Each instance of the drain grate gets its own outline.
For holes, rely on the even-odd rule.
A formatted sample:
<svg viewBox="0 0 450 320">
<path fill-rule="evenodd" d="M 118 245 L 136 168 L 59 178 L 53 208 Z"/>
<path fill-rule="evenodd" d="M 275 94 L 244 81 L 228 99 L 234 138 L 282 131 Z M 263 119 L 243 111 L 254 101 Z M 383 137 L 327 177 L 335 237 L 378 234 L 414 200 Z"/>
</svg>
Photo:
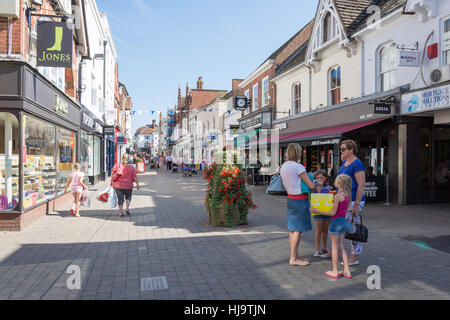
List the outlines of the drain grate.
<svg viewBox="0 0 450 320">
<path fill-rule="evenodd" d="M 167 278 L 164 276 L 159 276 L 157 277 L 141 278 L 141 291 L 145 291 L 162 290 L 167 289 L 169 288 Z"/>
</svg>

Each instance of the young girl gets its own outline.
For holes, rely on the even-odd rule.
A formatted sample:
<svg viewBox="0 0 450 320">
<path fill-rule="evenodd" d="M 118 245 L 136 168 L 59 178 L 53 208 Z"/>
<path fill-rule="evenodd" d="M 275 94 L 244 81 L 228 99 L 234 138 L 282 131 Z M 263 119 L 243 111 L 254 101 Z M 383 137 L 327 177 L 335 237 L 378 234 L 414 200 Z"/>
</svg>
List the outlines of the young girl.
<svg viewBox="0 0 450 320">
<path fill-rule="evenodd" d="M 344 240 L 345 232 L 353 232 L 351 224 L 348 223 L 345 218 L 351 199 L 351 191 L 352 181 L 351 177 L 345 174 L 342 174 L 337 176 L 334 184 L 339 192 L 335 195 L 333 207 L 331 212 L 320 211 L 314 208 L 311 208 L 311 213 L 331 216 L 331 222 L 329 231 L 332 242 L 332 258 L 333 270 L 325 272 L 325 275 L 333 278 L 338 279 L 342 276 L 349 279 L 353 278 L 349 269 L 348 257 L 344 247 Z M 342 273 L 338 271 L 338 256 L 340 250 L 344 266 L 344 272 Z"/>
<path fill-rule="evenodd" d="M 327 257 L 323 255 L 328 254 L 327 247 L 328 229 L 330 221 L 330 217 L 325 215 L 315 215 L 314 218 L 316 226 L 315 239 L 315 249 L 314 256 Z M 328 185 L 328 175 L 326 171 L 321 168 L 314 173 L 314 181 L 317 186 L 317 193 L 327 193 L 330 191 L 330 187 Z M 322 240 L 322 250 L 320 250 L 320 243 Z"/>
<path fill-rule="evenodd" d="M 84 182 L 83 183 L 84 175 L 80 170 L 81 166 L 77 163 L 73 165 L 74 171 L 70 175 L 64 191 L 65 194 L 69 186 L 72 183 L 71 191 L 74 198 L 74 203 L 73 201 L 72 207 L 70 211 L 71 215 L 76 217 L 80 217 L 79 211 L 80 205 L 80 200 L 83 189 L 88 189 Z"/>
</svg>

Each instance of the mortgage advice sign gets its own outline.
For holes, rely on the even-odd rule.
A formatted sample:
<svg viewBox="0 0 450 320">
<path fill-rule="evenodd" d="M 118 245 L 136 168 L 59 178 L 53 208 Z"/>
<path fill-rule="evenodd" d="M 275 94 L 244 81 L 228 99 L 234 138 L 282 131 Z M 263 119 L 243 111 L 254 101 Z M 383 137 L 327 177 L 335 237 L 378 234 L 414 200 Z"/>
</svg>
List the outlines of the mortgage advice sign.
<svg viewBox="0 0 450 320">
<path fill-rule="evenodd" d="M 37 66 L 72 68 L 72 49 L 73 31 L 67 26 L 66 22 L 41 21 L 37 21 Z"/>
</svg>

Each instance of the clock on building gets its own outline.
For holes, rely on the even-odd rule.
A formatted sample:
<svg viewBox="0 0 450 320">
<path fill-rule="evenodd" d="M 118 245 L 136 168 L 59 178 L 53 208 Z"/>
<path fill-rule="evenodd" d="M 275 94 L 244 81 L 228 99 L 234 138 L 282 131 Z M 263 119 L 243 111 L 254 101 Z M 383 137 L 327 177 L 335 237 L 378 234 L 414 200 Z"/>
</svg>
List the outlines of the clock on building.
<svg viewBox="0 0 450 320">
<path fill-rule="evenodd" d="M 235 109 L 238 110 L 246 110 L 248 106 L 248 100 L 246 96 L 236 96 L 235 99 Z"/>
</svg>

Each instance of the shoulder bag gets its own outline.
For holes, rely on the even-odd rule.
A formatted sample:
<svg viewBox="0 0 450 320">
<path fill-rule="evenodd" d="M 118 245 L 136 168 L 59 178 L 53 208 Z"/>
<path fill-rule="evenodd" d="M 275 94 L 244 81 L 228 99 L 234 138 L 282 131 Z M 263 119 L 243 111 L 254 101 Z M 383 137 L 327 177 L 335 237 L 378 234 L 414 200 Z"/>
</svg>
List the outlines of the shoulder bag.
<svg viewBox="0 0 450 320">
<path fill-rule="evenodd" d="M 270 183 L 266 191 L 267 194 L 274 195 L 279 195 L 286 196 L 287 192 L 283 185 L 281 176 L 278 169 L 277 173 L 272 176 Z"/>
</svg>

